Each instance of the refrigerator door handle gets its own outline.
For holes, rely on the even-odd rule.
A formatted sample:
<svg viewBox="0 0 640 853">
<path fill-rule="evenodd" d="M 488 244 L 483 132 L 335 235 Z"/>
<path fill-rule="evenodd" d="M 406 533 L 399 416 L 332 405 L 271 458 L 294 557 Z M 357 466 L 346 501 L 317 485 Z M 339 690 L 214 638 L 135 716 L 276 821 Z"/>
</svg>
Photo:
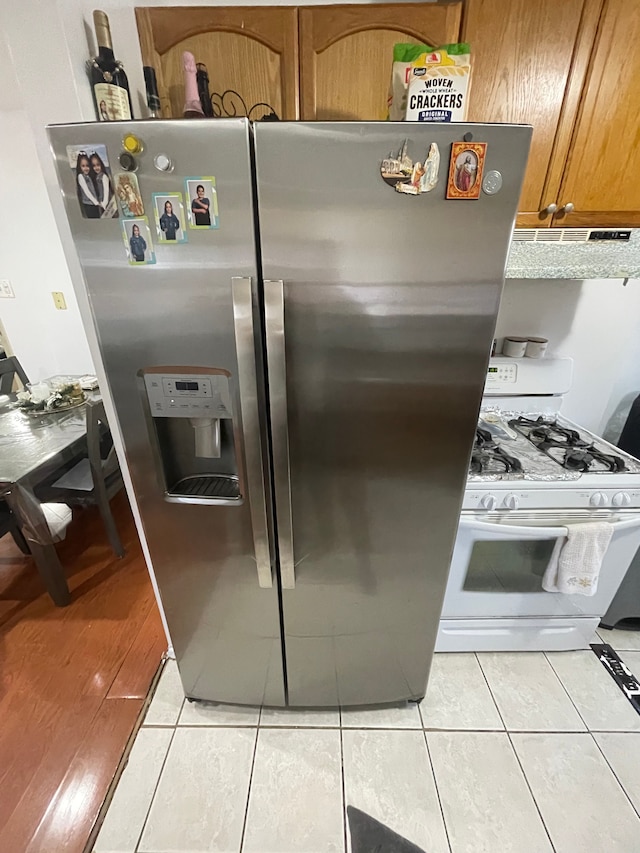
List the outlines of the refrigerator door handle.
<svg viewBox="0 0 640 853">
<path fill-rule="evenodd" d="M 269 544 L 265 486 L 262 461 L 255 357 L 251 278 L 233 277 L 231 281 L 234 319 L 234 324 L 244 448 L 246 486 L 248 495 L 259 587 L 270 589 L 273 585 Z"/>
<path fill-rule="evenodd" d="M 295 573 L 292 524 L 287 401 L 286 367 L 284 316 L 284 285 L 282 280 L 264 280 L 264 287 L 267 365 L 268 369 L 275 500 L 281 583 L 283 589 L 295 589 Z"/>
</svg>

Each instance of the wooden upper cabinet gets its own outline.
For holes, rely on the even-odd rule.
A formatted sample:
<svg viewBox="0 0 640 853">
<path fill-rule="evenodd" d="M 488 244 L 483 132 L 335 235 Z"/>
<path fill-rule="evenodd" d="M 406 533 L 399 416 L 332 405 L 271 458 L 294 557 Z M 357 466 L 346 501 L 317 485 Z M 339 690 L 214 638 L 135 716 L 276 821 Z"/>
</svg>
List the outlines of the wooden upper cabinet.
<svg viewBox="0 0 640 853">
<path fill-rule="evenodd" d="M 546 212 L 547 206 L 557 202 L 558 191 L 598 20 L 602 0 L 466 0 L 462 40 L 470 42 L 472 67 L 468 119 L 474 121 L 527 123 L 533 126 L 532 144 L 519 207 L 518 226 L 546 227 L 552 223 L 552 215 Z"/>
<path fill-rule="evenodd" d="M 640 3 L 626 0 L 607 0 L 600 25 L 583 100 L 572 140 L 558 201 L 560 209 L 555 224 L 567 226 L 612 227 L 640 226 L 640 183 L 637 178 L 640 171 Z M 563 205 L 573 203 L 573 211 L 565 214 Z"/>
<path fill-rule="evenodd" d="M 263 102 L 269 104 L 281 119 L 298 119 L 298 39 L 297 8 L 284 7 L 141 7 L 135 9 L 143 62 L 156 68 L 164 118 L 180 118 L 183 112 L 184 92 L 182 52 L 191 51 L 196 60 L 207 65 L 211 91 L 221 95 L 228 90 L 234 90 L 240 94 L 248 108 Z M 224 106 L 233 111 L 233 96 L 227 96 Z M 237 114 L 243 114 L 240 106 Z"/>
<path fill-rule="evenodd" d="M 434 3 L 379 5 L 318 6 L 299 8 L 300 42 L 300 73 L 301 117 L 305 120 L 381 120 L 386 118 L 394 45 L 401 42 L 434 45 L 459 41 L 461 2 L 444 4 Z"/>
</svg>

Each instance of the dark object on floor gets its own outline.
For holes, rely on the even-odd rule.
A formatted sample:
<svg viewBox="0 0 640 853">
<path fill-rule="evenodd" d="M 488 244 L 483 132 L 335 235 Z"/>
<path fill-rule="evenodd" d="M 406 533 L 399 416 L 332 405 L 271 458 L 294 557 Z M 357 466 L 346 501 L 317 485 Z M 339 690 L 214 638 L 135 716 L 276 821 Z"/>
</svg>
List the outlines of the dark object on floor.
<svg viewBox="0 0 640 853">
<path fill-rule="evenodd" d="M 617 444 L 619 448 L 629 453 L 637 458 L 640 458 L 640 394 L 632 404 L 620 437 Z"/>
<path fill-rule="evenodd" d="M 591 644 L 591 648 L 614 680 L 620 689 L 633 706 L 636 712 L 640 713 L 640 683 L 637 679 L 626 666 L 612 647 L 608 644 Z"/>
<path fill-rule="evenodd" d="M 602 618 L 600 626 L 604 628 L 627 630 L 640 630 L 640 550 L 634 557 L 616 594 L 607 611 Z"/>
<path fill-rule="evenodd" d="M 425 853 L 425 851 L 400 836 L 381 823 L 355 807 L 348 805 L 347 810 L 348 821 L 351 837 L 351 845 L 352 853 Z"/>
<path fill-rule="evenodd" d="M 640 550 L 635 556 L 614 598 L 600 623 L 601 627 L 634 630 L 640 629 Z M 640 394 L 633 402 L 618 442 L 618 447 L 640 459 Z"/>
</svg>

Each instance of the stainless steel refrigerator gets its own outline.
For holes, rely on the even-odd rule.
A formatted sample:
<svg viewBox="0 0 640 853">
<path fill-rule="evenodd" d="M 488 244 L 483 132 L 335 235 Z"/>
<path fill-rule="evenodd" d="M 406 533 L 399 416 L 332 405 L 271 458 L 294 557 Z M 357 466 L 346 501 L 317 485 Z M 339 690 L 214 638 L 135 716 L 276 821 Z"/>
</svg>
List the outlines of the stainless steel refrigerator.
<svg viewBox="0 0 640 853">
<path fill-rule="evenodd" d="M 213 121 L 146 121 L 55 126 L 48 129 L 65 206 L 83 272 L 115 412 L 185 692 L 189 698 L 230 703 L 302 706 L 358 705 L 420 699 L 425 693 L 531 132 L 530 127 L 471 124 L 319 123 L 248 123 L 244 118 Z"/>
</svg>

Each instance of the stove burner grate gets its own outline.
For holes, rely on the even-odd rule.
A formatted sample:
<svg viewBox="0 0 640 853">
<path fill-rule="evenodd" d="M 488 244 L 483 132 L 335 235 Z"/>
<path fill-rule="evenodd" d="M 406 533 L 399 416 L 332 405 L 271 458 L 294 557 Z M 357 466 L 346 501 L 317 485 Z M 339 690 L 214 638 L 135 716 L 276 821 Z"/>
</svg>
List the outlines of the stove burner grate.
<svg viewBox="0 0 640 853">
<path fill-rule="evenodd" d="M 490 473 L 521 473 L 523 469 L 520 460 L 510 455 L 500 446 L 495 443 L 490 432 L 478 427 L 476 433 L 476 438 L 470 464 L 470 472 L 475 474 Z"/>
<path fill-rule="evenodd" d="M 549 457 L 566 469 L 583 472 L 591 471 L 598 472 L 619 472 L 626 471 L 627 467 L 623 459 L 617 455 L 604 453 L 591 442 L 583 439 L 578 431 L 561 425 L 556 421 L 547 421 L 541 416 L 534 420 L 526 417 L 521 417 L 510 420 L 509 424 Z"/>
</svg>

